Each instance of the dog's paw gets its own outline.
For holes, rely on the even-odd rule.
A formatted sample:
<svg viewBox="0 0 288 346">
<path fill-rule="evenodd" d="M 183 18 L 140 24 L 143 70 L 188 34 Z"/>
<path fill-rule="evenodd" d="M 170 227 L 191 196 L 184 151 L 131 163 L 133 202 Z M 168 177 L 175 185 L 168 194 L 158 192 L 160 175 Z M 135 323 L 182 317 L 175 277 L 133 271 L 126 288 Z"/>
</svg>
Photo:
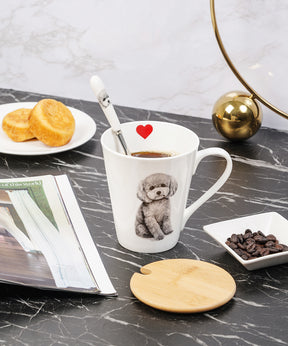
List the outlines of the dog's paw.
<svg viewBox="0 0 288 346">
<path fill-rule="evenodd" d="M 162 233 L 157 233 L 159 234 L 155 234 L 154 237 L 155 240 L 160 240 L 164 239 L 164 234 Z"/>
<path fill-rule="evenodd" d="M 151 238 L 152 236 L 152 235 L 147 229 L 144 225 L 138 225 L 135 230 L 136 231 L 136 235 L 140 237 L 147 238 Z"/>
<path fill-rule="evenodd" d="M 168 227 L 163 227 L 163 232 L 166 236 L 167 235 L 173 232 L 173 230 L 170 226 Z"/>
</svg>

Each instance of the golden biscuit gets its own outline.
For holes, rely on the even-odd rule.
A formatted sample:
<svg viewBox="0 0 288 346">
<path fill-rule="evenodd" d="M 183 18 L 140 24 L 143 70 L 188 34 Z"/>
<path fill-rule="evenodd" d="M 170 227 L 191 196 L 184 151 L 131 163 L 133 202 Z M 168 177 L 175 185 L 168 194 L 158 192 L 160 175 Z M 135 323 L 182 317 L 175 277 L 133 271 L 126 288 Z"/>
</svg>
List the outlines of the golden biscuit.
<svg viewBox="0 0 288 346">
<path fill-rule="evenodd" d="M 61 146 L 67 144 L 71 139 L 75 130 L 75 121 L 73 116 L 69 109 L 62 103 L 52 99 L 43 99 L 37 103 L 31 112 L 29 120 L 30 128 L 35 137 L 41 141 L 45 144 L 51 146 Z"/>
<path fill-rule="evenodd" d="M 30 131 L 29 118 L 31 111 L 31 109 L 21 108 L 7 114 L 3 119 L 2 123 L 2 127 L 4 131 L 13 141 L 20 142 L 28 140 L 34 138 L 34 134 Z"/>
</svg>

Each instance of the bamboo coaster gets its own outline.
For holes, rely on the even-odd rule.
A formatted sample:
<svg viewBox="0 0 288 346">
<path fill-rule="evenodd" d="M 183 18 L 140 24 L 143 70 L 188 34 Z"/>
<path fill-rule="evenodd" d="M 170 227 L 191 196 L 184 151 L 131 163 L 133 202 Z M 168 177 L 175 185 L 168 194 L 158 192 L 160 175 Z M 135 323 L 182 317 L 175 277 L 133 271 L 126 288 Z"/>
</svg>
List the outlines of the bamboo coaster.
<svg viewBox="0 0 288 346">
<path fill-rule="evenodd" d="M 140 269 L 141 273 L 134 273 L 130 281 L 130 287 L 133 294 L 142 302 L 154 308 L 166 311 L 178 313 L 194 313 L 206 311 L 214 309 L 223 305 L 232 299 L 236 291 L 236 285 L 234 280 L 228 272 L 218 266 L 203 261 L 188 259 L 170 259 L 151 263 L 145 266 Z"/>
</svg>

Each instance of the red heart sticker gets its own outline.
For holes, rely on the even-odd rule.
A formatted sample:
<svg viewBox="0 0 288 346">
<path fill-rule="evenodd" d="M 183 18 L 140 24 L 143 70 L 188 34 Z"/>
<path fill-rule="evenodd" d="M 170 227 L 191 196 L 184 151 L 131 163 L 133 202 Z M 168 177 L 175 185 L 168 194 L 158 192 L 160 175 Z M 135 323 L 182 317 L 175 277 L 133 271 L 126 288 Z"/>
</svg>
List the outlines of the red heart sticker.
<svg viewBox="0 0 288 346">
<path fill-rule="evenodd" d="M 152 133 L 153 129 L 152 125 L 148 124 L 144 126 L 142 125 L 138 125 L 136 129 L 136 131 L 139 135 L 145 139 Z"/>
</svg>

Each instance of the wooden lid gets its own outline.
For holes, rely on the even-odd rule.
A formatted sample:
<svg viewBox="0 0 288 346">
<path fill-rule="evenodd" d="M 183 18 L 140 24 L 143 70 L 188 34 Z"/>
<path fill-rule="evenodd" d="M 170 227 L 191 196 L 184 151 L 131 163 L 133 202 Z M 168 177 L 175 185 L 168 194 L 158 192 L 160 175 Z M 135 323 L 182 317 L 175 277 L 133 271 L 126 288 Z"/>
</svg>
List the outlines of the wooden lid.
<svg viewBox="0 0 288 346">
<path fill-rule="evenodd" d="M 206 311 L 222 306 L 226 303 L 234 296 L 236 289 L 235 281 L 229 273 L 223 269 L 215 265 L 203 261 L 188 259 L 170 259 L 151 263 L 145 266 L 140 269 L 141 273 L 134 273 L 130 281 L 130 287 L 132 292 L 139 300 L 148 305 L 155 308 L 166 311 L 180 313 L 194 313 Z"/>
</svg>

